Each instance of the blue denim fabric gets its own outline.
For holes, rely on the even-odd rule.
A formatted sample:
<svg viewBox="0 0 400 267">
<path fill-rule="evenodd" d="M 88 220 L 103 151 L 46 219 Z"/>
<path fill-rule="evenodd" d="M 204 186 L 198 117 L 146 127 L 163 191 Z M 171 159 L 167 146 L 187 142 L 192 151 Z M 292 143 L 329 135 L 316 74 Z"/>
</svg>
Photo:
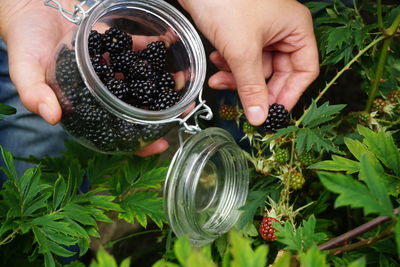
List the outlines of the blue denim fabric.
<svg viewBox="0 0 400 267">
<path fill-rule="evenodd" d="M 6 116 L 5 120 L 0 122 L 0 144 L 7 150 L 12 152 L 15 157 L 28 157 L 32 155 L 39 157 L 47 155 L 55 156 L 64 150 L 64 140 L 67 136 L 65 132 L 60 125 L 53 126 L 44 121 L 42 118 L 25 109 L 20 100 L 16 90 L 10 79 L 8 71 L 8 61 L 6 47 L 3 41 L 0 38 L 0 103 L 6 104 L 12 106 L 17 109 L 16 115 Z M 16 161 L 17 173 L 21 176 L 25 170 L 34 165 L 24 162 Z M 0 184 L 6 178 L 3 172 L 0 171 Z"/>
</svg>

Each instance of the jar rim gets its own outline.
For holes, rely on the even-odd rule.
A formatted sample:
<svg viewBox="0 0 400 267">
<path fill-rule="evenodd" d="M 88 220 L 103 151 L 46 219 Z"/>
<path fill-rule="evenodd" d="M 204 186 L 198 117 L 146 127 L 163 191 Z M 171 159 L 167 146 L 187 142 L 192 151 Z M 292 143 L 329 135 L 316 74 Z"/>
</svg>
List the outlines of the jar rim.
<svg viewBox="0 0 400 267">
<path fill-rule="evenodd" d="M 158 0 L 105 0 L 98 3 L 91 11 L 88 15 L 84 17 L 79 26 L 75 42 L 77 62 L 82 78 L 90 91 L 110 112 L 124 119 L 134 122 L 156 124 L 168 123 L 177 120 L 198 97 L 201 97 L 206 74 L 206 58 L 204 49 L 201 39 L 196 30 L 186 17 L 179 11 L 168 3 Z M 167 109 L 159 111 L 153 111 L 137 108 L 129 104 L 124 102 L 113 95 L 101 81 L 95 73 L 90 60 L 88 48 L 88 37 L 93 25 L 102 17 L 108 13 L 117 9 L 122 6 L 145 11 L 161 20 L 175 32 L 184 45 L 189 57 L 190 65 L 196 73 L 190 87 L 179 102 L 173 106 Z"/>
<path fill-rule="evenodd" d="M 220 128 L 211 127 L 189 137 L 181 146 L 175 155 L 170 165 L 164 187 L 164 202 L 166 215 L 172 229 L 177 236 L 187 235 L 193 246 L 201 246 L 211 242 L 229 230 L 236 222 L 240 215 L 239 208 L 245 204 L 248 191 L 249 177 L 247 161 L 242 151 L 228 132 Z M 215 168 L 219 169 L 207 182 L 211 181 L 211 185 L 206 190 L 202 190 L 201 180 L 204 174 L 205 167 L 217 155 L 220 160 Z M 203 196 L 200 201 L 197 197 L 199 192 Z"/>
</svg>

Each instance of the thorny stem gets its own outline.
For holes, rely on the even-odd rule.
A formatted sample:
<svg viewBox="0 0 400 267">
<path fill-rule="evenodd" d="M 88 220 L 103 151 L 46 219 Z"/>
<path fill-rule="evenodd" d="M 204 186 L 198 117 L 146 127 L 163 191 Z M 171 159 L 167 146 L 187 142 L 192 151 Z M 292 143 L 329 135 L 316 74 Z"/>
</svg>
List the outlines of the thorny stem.
<svg viewBox="0 0 400 267">
<path fill-rule="evenodd" d="M 347 251 L 355 250 L 356 249 L 367 246 L 370 246 L 385 238 L 389 236 L 393 233 L 395 225 L 396 225 L 396 221 L 394 220 L 390 226 L 383 232 L 380 235 L 367 239 L 338 248 L 330 250 L 328 255 L 337 255 Z"/>
<path fill-rule="evenodd" d="M 382 35 L 374 40 L 364 48 L 358 52 L 358 54 L 354 56 L 351 61 L 350 61 L 334 76 L 330 82 L 328 82 L 324 88 L 315 99 L 315 102 L 318 102 L 327 91 L 346 70 L 350 69 L 350 66 L 354 63 L 367 51 L 385 38 L 386 37 Z M 308 107 L 301 117 L 297 120 L 295 126 L 299 126 L 307 113 L 309 111 L 310 107 Z"/>
<path fill-rule="evenodd" d="M 385 64 L 387 56 L 387 53 L 390 48 L 391 43 L 393 38 L 387 38 L 389 39 L 385 39 L 385 40 L 381 49 L 381 50 L 378 63 L 376 70 L 375 75 L 369 94 L 368 99 L 365 110 L 368 114 L 370 112 L 373 102 L 376 96 L 383 71 Z"/>
<path fill-rule="evenodd" d="M 20 228 L 19 226 L 18 228 L 17 228 L 10 234 L 4 239 L 0 242 L 0 246 L 4 245 L 12 241 L 16 234 L 19 232 Z"/>
<path fill-rule="evenodd" d="M 364 224 L 357 227 L 350 231 L 330 240 L 327 242 L 320 245 L 319 248 L 321 250 L 325 250 L 333 248 L 343 243 L 363 234 L 380 225 L 390 220 L 392 218 L 388 216 L 380 216 Z M 399 208 L 394 209 L 394 213 L 396 216 L 399 212 Z"/>
<path fill-rule="evenodd" d="M 381 0 L 377 0 L 377 15 L 378 25 L 381 31 L 384 31 L 384 28 L 382 16 L 382 5 Z"/>
</svg>

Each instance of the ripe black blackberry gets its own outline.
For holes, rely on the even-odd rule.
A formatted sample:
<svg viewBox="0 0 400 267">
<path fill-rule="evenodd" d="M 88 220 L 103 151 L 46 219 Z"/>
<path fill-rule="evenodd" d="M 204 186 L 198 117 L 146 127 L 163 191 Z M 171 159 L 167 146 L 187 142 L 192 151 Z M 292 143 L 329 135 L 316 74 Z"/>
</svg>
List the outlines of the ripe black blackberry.
<svg viewBox="0 0 400 267">
<path fill-rule="evenodd" d="M 172 74 L 166 71 L 161 71 L 157 76 L 155 79 L 155 82 L 158 87 L 161 90 L 174 90 L 175 88 L 175 82 L 173 77 Z"/>
<path fill-rule="evenodd" d="M 67 47 L 63 47 L 60 52 L 56 62 L 56 79 L 58 84 L 60 88 L 67 86 L 71 86 L 76 87 L 82 79 L 81 79 L 79 70 L 77 64 L 75 55 L 75 51 L 71 50 L 70 51 Z"/>
<path fill-rule="evenodd" d="M 130 66 L 133 66 L 134 64 L 138 59 L 138 54 L 134 51 L 131 50 L 127 51 L 123 52 L 125 53 L 117 54 L 112 54 L 111 57 L 111 62 L 113 66 L 114 71 L 119 72 L 125 73 L 129 70 Z"/>
<path fill-rule="evenodd" d="M 129 66 L 125 73 L 127 78 L 131 80 L 135 80 L 137 79 L 141 80 L 148 79 L 153 79 L 155 78 L 157 74 L 154 70 L 151 65 L 146 62 L 145 60 L 141 60 L 139 59 Z"/>
<path fill-rule="evenodd" d="M 91 31 L 88 38 L 88 45 L 89 53 L 91 56 L 96 54 L 100 55 L 103 53 L 102 46 L 102 41 L 103 37 L 101 33 L 99 33 L 95 30 L 91 30 Z"/>
<path fill-rule="evenodd" d="M 132 94 L 130 89 L 126 83 L 122 80 L 116 79 L 112 79 L 108 81 L 106 85 L 110 92 L 116 96 L 117 98 L 122 100 L 127 98 Z"/>
<path fill-rule="evenodd" d="M 146 49 L 142 50 L 140 53 L 141 58 L 145 59 L 149 63 L 151 64 L 154 69 L 160 70 L 165 69 L 166 63 L 166 54 L 167 52 L 165 44 L 163 41 L 155 41 L 157 42 L 152 42 L 148 44 Z"/>
<path fill-rule="evenodd" d="M 286 127 L 288 124 L 289 116 L 289 112 L 285 109 L 283 105 L 275 103 L 269 107 L 269 113 L 267 118 L 263 125 L 261 127 L 264 132 L 274 132 L 278 130 L 279 129 Z"/>
<path fill-rule="evenodd" d="M 156 99 L 159 94 L 159 91 L 156 85 L 152 81 L 148 80 L 135 80 L 131 85 L 132 91 L 132 95 L 135 100 L 135 106 L 138 107 L 143 107 L 152 105 Z"/>
<path fill-rule="evenodd" d="M 87 127 L 91 128 L 92 127 L 96 128 L 100 125 L 106 124 L 106 122 L 110 120 L 110 113 L 105 110 L 105 109 L 98 105 L 90 105 L 85 103 L 81 103 L 83 104 L 80 104 L 75 107 L 75 111 L 82 125 L 79 127 Z"/>
<path fill-rule="evenodd" d="M 181 95 L 178 91 L 172 90 L 163 90 L 165 91 L 160 91 L 160 93 L 158 97 L 154 102 L 153 104 L 149 106 L 149 110 L 163 110 L 173 106 L 181 99 Z"/>
<path fill-rule="evenodd" d="M 104 33 L 102 43 L 103 49 L 111 54 L 120 54 L 120 53 L 125 51 L 132 50 L 132 40 L 131 36 L 115 27 L 112 27 L 109 29 Z"/>
<path fill-rule="evenodd" d="M 98 63 L 94 63 L 96 64 L 92 64 L 94 70 L 102 82 L 106 84 L 109 80 L 113 79 L 115 76 L 114 72 L 111 66 L 104 64 Z"/>
</svg>

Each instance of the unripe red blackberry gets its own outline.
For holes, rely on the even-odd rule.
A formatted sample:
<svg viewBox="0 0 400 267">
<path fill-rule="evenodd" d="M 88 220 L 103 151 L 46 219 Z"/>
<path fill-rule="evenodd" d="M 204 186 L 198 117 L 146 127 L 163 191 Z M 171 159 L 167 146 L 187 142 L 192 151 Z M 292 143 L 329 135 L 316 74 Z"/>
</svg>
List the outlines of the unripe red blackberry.
<svg viewBox="0 0 400 267">
<path fill-rule="evenodd" d="M 280 223 L 279 220 L 276 219 L 271 217 L 265 216 L 262 220 L 259 227 L 259 233 L 262 238 L 266 241 L 272 242 L 277 240 L 277 236 L 274 234 L 277 232 L 275 228 L 273 227 L 272 222 L 276 222 Z"/>
<path fill-rule="evenodd" d="M 284 182 L 289 184 L 290 189 L 297 190 L 301 189 L 303 186 L 305 182 L 305 179 L 301 172 L 300 172 L 296 170 L 291 170 L 284 174 L 283 179 L 284 177 Z"/>
<path fill-rule="evenodd" d="M 391 91 L 387 98 L 388 101 L 393 104 L 399 104 L 400 102 L 400 90 L 393 90 L 395 91 Z"/>
<path fill-rule="evenodd" d="M 275 161 L 282 164 L 288 162 L 290 159 L 289 151 L 286 149 L 279 148 L 275 150 Z"/>
<path fill-rule="evenodd" d="M 225 104 L 220 107 L 219 112 L 220 118 L 224 119 L 225 120 L 233 120 L 237 119 L 237 118 L 239 114 L 236 108 Z"/>
<path fill-rule="evenodd" d="M 385 107 L 387 104 L 385 100 L 381 98 L 376 98 L 373 102 L 371 111 L 372 110 L 374 112 L 383 112 Z"/>
<path fill-rule="evenodd" d="M 268 116 L 266 120 L 262 126 L 261 124 L 261 129 L 265 132 L 274 132 L 278 130 L 287 126 L 288 124 L 289 116 L 289 112 L 285 109 L 283 105 L 275 103 L 269 107 L 269 111 Z"/>
<path fill-rule="evenodd" d="M 244 121 L 242 128 L 244 133 L 247 134 L 252 134 L 256 132 L 256 127 L 251 124 L 247 121 L 245 123 Z"/>
<path fill-rule="evenodd" d="M 314 161 L 314 156 L 312 152 L 310 151 L 305 151 L 298 155 L 298 158 L 301 164 L 305 166 L 307 166 L 311 165 Z"/>
</svg>

